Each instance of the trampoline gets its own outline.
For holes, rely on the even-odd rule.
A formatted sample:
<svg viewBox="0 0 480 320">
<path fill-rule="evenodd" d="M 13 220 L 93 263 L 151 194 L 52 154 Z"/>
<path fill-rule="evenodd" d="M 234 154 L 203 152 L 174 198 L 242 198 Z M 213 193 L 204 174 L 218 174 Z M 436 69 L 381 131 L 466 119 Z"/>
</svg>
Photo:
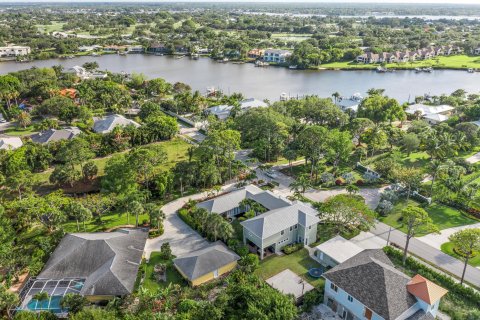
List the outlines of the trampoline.
<svg viewBox="0 0 480 320">
<path fill-rule="evenodd" d="M 311 277 L 316 278 L 320 278 L 324 271 L 324 269 L 320 267 L 318 268 L 313 268 L 309 269 L 308 273 Z"/>
</svg>

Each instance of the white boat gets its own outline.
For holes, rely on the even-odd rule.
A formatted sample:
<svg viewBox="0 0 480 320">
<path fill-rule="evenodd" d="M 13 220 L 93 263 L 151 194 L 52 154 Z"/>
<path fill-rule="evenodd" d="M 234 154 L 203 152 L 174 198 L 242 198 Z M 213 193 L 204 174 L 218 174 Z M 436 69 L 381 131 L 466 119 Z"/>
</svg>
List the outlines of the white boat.
<svg viewBox="0 0 480 320">
<path fill-rule="evenodd" d="M 388 70 L 386 68 L 379 66 L 376 68 L 376 72 L 381 73 L 386 73 Z"/>
<path fill-rule="evenodd" d="M 199 59 L 199 55 L 195 53 L 196 54 L 192 54 L 191 56 L 193 60 L 198 60 Z"/>
<path fill-rule="evenodd" d="M 262 61 L 258 60 L 255 62 L 255 66 L 258 67 L 265 67 L 269 66 L 269 63 L 267 62 Z"/>
<path fill-rule="evenodd" d="M 473 73 L 476 71 L 474 69 L 470 68 L 468 69 L 468 73 Z"/>
<path fill-rule="evenodd" d="M 299 67 L 296 65 L 291 65 L 290 64 L 289 69 L 296 69 Z"/>
</svg>

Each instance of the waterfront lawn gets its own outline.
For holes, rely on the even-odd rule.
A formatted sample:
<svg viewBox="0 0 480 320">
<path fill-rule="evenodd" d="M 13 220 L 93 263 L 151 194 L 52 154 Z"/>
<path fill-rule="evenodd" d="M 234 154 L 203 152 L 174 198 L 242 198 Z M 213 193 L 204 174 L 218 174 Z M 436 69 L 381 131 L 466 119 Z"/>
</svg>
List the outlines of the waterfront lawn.
<svg viewBox="0 0 480 320">
<path fill-rule="evenodd" d="M 308 274 L 308 270 L 312 268 L 317 268 L 321 265 L 310 257 L 307 249 L 303 249 L 289 255 L 285 255 L 281 256 L 273 255 L 264 259 L 260 264 L 259 268 L 254 272 L 260 277 L 265 280 L 273 276 L 286 269 L 289 269 L 304 279 L 312 285 L 318 288 L 323 287 L 325 281 L 321 278 L 317 279 L 312 277 Z"/>
<path fill-rule="evenodd" d="M 425 209 L 436 226 L 441 230 L 453 227 L 468 225 L 479 222 L 465 213 L 457 209 L 440 204 L 434 203 L 429 206 L 425 207 Z M 385 217 L 379 217 L 379 220 L 386 224 L 403 232 L 407 232 L 406 227 L 401 220 L 401 212 L 407 205 L 420 206 L 418 202 L 411 200 L 408 201 L 408 203 L 404 200 L 395 205 L 391 213 Z M 422 236 L 428 234 L 428 232 L 420 230 L 417 236 Z"/>
<path fill-rule="evenodd" d="M 157 292 L 158 289 L 165 288 L 170 284 L 179 284 L 183 286 L 187 284 L 180 274 L 175 268 L 173 264 L 172 260 L 166 260 L 162 259 L 159 252 L 152 252 L 148 263 L 142 263 L 141 267 L 145 273 L 145 278 L 141 286 L 142 287 L 153 293 Z M 167 268 L 167 281 L 165 282 L 155 280 L 154 270 L 155 264 L 166 264 Z"/>
<path fill-rule="evenodd" d="M 464 258 L 456 253 L 454 250 L 454 245 L 452 242 L 448 242 L 441 245 L 441 251 L 451 256 L 464 262 Z M 480 252 L 477 252 L 475 256 L 469 260 L 469 264 L 474 267 L 480 267 Z"/>
<path fill-rule="evenodd" d="M 427 67 L 431 67 L 443 69 L 457 69 L 480 68 L 480 57 L 476 56 L 458 55 L 452 56 L 442 56 L 427 60 L 404 63 L 395 63 L 386 65 L 387 68 L 396 69 L 411 69 Z M 342 62 L 337 62 L 324 64 L 320 66 L 321 68 L 334 69 L 363 69 L 372 70 L 379 66 L 379 64 L 364 64 L 351 61 L 346 61 Z"/>
</svg>

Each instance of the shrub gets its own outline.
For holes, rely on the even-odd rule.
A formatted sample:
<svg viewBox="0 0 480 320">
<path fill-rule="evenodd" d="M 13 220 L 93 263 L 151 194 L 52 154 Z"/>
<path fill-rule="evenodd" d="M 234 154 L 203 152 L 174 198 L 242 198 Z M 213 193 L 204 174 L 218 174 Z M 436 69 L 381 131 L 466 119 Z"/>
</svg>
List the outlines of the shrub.
<svg viewBox="0 0 480 320">
<path fill-rule="evenodd" d="M 381 201 L 387 201 L 393 204 L 397 203 L 399 199 L 399 196 L 396 191 L 390 190 L 386 190 L 382 193 L 381 194 Z"/>
<path fill-rule="evenodd" d="M 341 174 L 343 175 L 341 176 L 344 180 L 346 184 L 352 184 L 355 180 L 355 178 L 354 173 L 350 172 L 346 172 L 348 173 Z"/>
<path fill-rule="evenodd" d="M 170 260 L 172 257 L 172 252 L 170 246 L 171 245 L 167 242 L 161 245 L 161 249 L 160 254 L 161 258 L 165 260 Z"/>
<path fill-rule="evenodd" d="M 336 185 L 339 186 L 343 185 L 344 183 L 342 179 L 337 179 L 335 182 Z"/>
<path fill-rule="evenodd" d="M 379 214 L 383 216 L 387 216 L 393 209 L 393 204 L 390 202 L 386 200 L 382 200 L 379 204 L 376 210 Z"/>
<path fill-rule="evenodd" d="M 356 185 L 359 186 L 363 186 L 364 185 L 364 181 L 360 179 L 361 180 L 357 180 Z"/>
<path fill-rule="evenodd" d="M 164 230 L 163 226 L 160 226 L 160 229 L 153 229 L 149 231 L 149 238 L 155 238 L 160 236 L 163 235 L 164 231 Z"/>
<path fill-rule="evenodd" d="M 320 290 L 316 288 L 316 289 L 312 290 L 308 292 L 303 296 L 303 300 L 302 309 L 305 312 L 309 312 L 314 306 L 319 304 L 323 302 L 324 295 L 323 291 Z"/>
<path fill-rule="evenodd" d="M 290 244 L 283 247 L 282 250 L 284 253 L 288 255 L 298 251 L 304 247 L 303 243 L 297 243 L 295 244 Z"/>
</svg>

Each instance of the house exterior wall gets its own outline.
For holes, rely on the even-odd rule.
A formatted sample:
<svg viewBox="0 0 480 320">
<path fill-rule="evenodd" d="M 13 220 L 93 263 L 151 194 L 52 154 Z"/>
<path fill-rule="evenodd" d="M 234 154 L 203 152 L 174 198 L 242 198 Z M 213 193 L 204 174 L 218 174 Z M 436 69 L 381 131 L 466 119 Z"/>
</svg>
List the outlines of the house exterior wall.
<svg viewBox="0 0 480 320">
<path fill-rule="evenodd" d="M 211 272 L 190 281 L 191 286 L 197 286 L 205 283 L 214 279 L 215 279 L 215 277 L 214 272 Z M 237 262 L 235 261 L 222 267 L 217 270 L 218 272 L 218 277 L 227 273 L 231 271 L 237 266 Z M 182 276 L 184 276 L 183 273 Z"/>
<path fill-rule="evenodd" d="M 365 310 L 365 306 L 361 302 L 357 300 L 353 297 L 353 301 L 348 301 L 349 294 L 339 287 L 335 292 L 331 287 L 331 282 L 326 278 L 325 285 L 325 298 L 324 302 L 328 305 L 328 299 L 331 299 L 336 302 L 337 306 L 336 314 L 343 315 L 344 311 L 352 313 L 354 317 L 353 319 L 368 320 L 364 315 Z M 372 315 L 371 320 L 384 320 L 384 318 L 372 311 Z"/>
<path fill-rule="evenodd" d="M 281 232 L 267 238 L 263 240 L 263 247 L 266 248 L 274 244 L 275 244 L 275 251 L 276 253 L 280 251 L 284 246 L 297 242 L 297 235 L 299 228 L 294 228 L 296 227 L 292 226 L 282 231 L 284 232 L 282 236 Z"/>
</svg>

